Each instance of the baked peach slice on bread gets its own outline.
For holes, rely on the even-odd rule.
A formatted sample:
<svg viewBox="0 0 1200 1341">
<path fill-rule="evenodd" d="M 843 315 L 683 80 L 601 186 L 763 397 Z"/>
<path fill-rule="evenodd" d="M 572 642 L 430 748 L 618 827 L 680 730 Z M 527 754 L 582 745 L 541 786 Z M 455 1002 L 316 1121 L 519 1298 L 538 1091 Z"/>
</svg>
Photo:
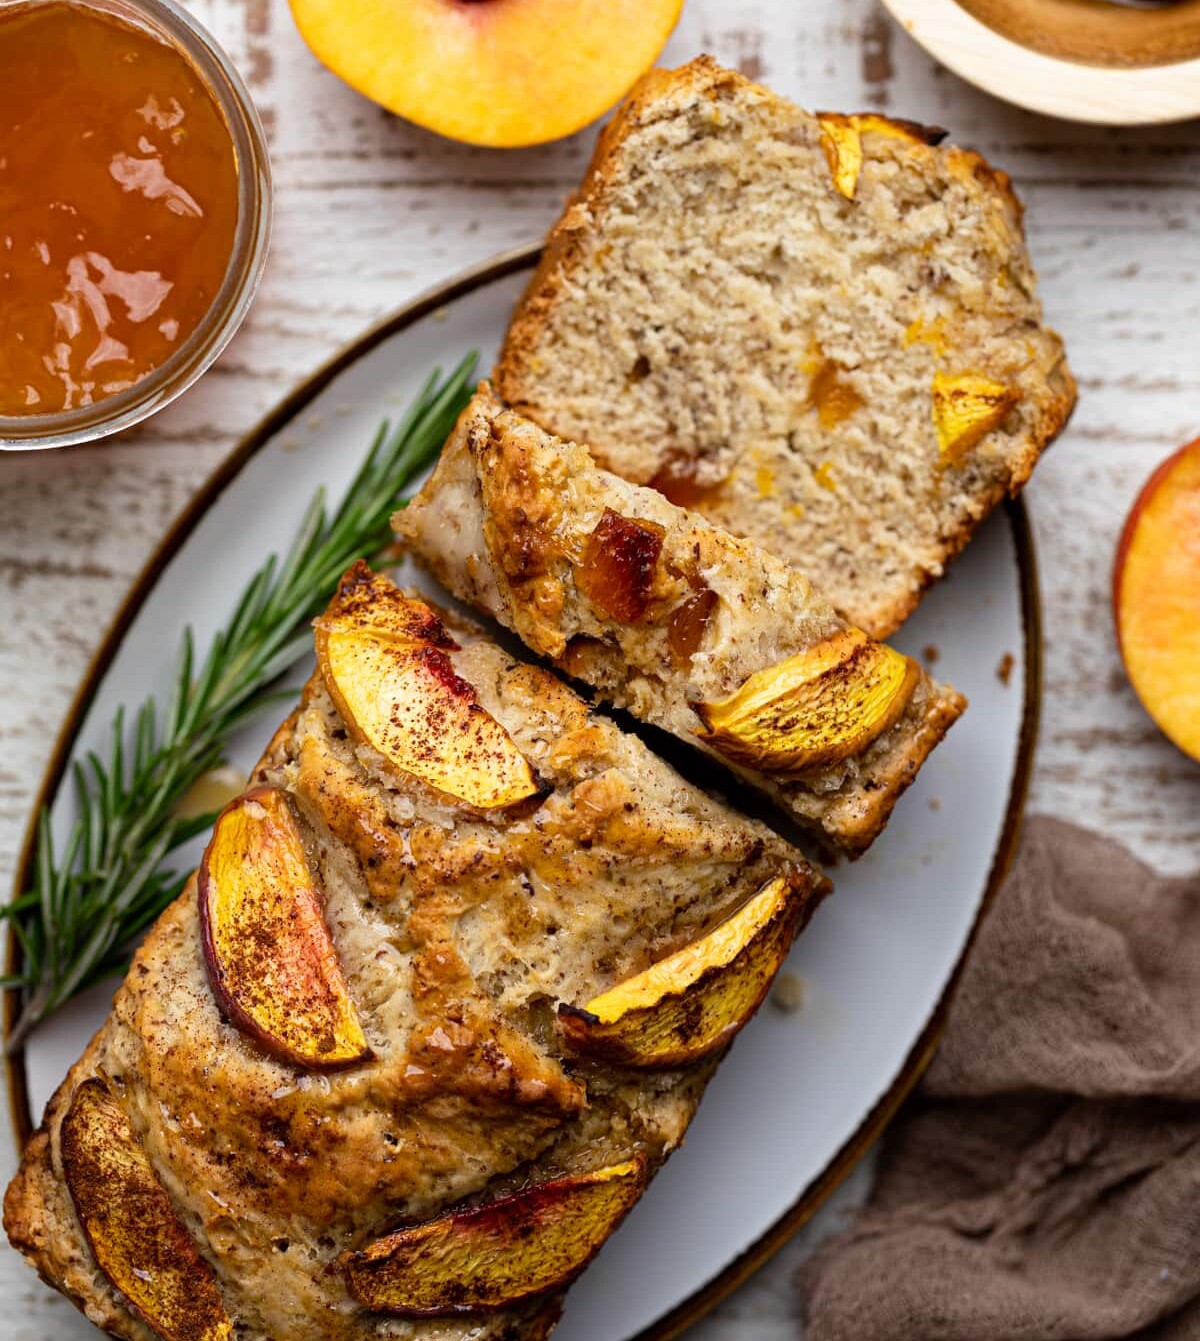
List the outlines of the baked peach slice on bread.
<svg viewBox="0 0 1200 1341">
<path fill-rule="evenodd" d="M 164 1341 L 232 1341 L 233 1330 L 212 1271 L 177 1216 L 119 1101 L 101 1079 L 85 1079 L 76 1089 L 62 1123 L 60 1137 L 63 1175 L 81 1226 L 100 1271 L 122 1295 L 132 1311 Z"/>
<path fill-rule="evenodd" d="M 559 1027 L 571 1049 L 637 1068 L 669 1068 L 693 1064 L 728 1044 L 758 1009 L 810 906 L 801 883 L 782 875 L 770 881 L 740 908 L 704 936 L 579 1007 L 561 1004 L 558 1010 Z"/>
<path fill-rule="evenodd" d="M 275 787 L 257 787 L 234 802 L 219 816 L 198 873 L 200 931 L 214 993 L 226 1016 L 269 1051 L 297 1065 L 309 1067 L 344 1067 L 365 1060 L 371 1053 L 351 999 L 323 913 L 322 898 L 288 794 Z"/>
<path fill-rule="evenodd" d="M 585 1267 L 640 1196 L 646 1181 L 645 1162 L 638 1156 L 617 1165 L 534 1184 L 495 1201 L 462 1208 L 387 1235 L 362 1250 L 345 1254 L 341 1262 L 352 1294 L 369 1309 L 416 1317 L 488 1312 L 569 1284 Z"/>
<path fill-rule="evenodd" d="M 455 673 L 447 652 L 457 647 L 432 611 L 360 565 L 347 575 L 331 608 L 315 622 L 318 666 L 327 688 L 348 729 L 360 743 L 373 749 L 391 768 L 416 777 L 443 794 L 481 811 L 503 808 L 537 795 L 541 788 L 532 768 L 503 726 L 480 705 L 473 687 Z"/>
<path fill-rule="evenodd" d="M 862 751 L 900 719 L 920 679 L 920 669 L 910 658 L 852 628 L 846 628 L 779 663 L 752 674 L 732 695 L 718 702 L 692 704 L 705 727 L 701 738 L 731 761 L 785 776 L 834 765 Z"/>
<path fill-rule="evenodd" d="M 1200 442 L 1199 438 L 1180 449 L 1152 474 L 1135 503 L 1120 538 L 1114 572 L 1113 595 L 1119 642 L 1128 675 L 1144 707 L 1165 735 L 1188 756 L 1200 761 Z"/>
</svg>

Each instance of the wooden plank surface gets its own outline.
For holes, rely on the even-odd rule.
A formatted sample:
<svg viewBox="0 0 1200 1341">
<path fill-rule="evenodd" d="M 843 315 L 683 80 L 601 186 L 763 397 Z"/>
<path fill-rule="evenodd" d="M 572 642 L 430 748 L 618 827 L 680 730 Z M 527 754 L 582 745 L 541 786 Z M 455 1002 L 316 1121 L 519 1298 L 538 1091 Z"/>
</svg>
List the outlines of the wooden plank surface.
<svg viewBox="0 0 1200 1341">
<path fill-rule="evenodd" d="M 1045 700 L 1031 805 L 1106 829 L 1163 867 L 1181 871 L 1200 862 L 1200 770 L 1161 739 L 1138 705 L 1119 668 L 1109 604 L 1110 563 L 1124 513 L 1142 480 L 1170 449 L 1200 432 L 1200 131 L 1196 124 L 1132 131 L 1087 128 L 1032 116 L 994 100 L 935 66 L 870 0 L 690 0 L 666 56 L 671 64 L 706 50 L 814 108 L 877 108 L 946 127 L 1012 173 L 1022 196 L 1048 314 L 1064 334 L 1082 394 L 1076 417 L 1027 490 L 1039 546 L 1046 632 Z M 452 145 L 379 111 L 315 64 L 294 29 L 284 0 L 193 0 L 191 7 L 222 41 L 251 84 L 270 136 L 277 194 L 276 230 L 267 276 L 249 321 L 214 369 L 174 407 L 117 443 L 59 453 L 0 455 L 0 881 L 6 889 L 39 775 L 74 687 L 126 588 L 172 517 L 242 433 L 303 375 L 372 321 L 430 285 L 507 247 L 539 238 L 583 170 L 595 132 L 547 148 L 501 153 Z M 705 1341 L 779 1341 L 797 1334 L 789 1272 L 808 1239 L 799 1242 L 694 1332 Z M 12 1341 L 60 1341 L 94 1334 L 2 1247 L 0 1293 Z M 11 1171 L 11 1145 L 0 1117 L 0 1177 Z M 821 1233 L 837 1220 L 837 1209 L 822 1216 Z"/>
</svg>

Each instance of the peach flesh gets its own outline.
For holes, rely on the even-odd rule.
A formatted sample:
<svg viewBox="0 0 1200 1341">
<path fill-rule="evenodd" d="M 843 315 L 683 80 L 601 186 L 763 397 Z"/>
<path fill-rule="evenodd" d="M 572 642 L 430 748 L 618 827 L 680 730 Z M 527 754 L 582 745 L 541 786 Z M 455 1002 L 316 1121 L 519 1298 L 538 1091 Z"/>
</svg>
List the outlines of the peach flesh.
<svg viewBox="0 0 1200 1341">
<path fill-rule="evenodd" d="M 1200 760 L 1200 442 L 1197 438 L 1164 462 L 1147 481 L 1130 513 L 1118 546 L 1112 592 L 1119 643 L 1129 678 L 1144 707 L 1163 733 L 1189 757 Z"/>
<path fill-rule="evenodd" d="M 299 32 L 319 59 L 353 88 L 400 116 L 450 138 L 473 144 L 501 147 L 527 146 L 562 138 L 588 125 L 616 103 L 654 62 L 679 17 L 681 0 L 290 0 Z"/>
</svg>

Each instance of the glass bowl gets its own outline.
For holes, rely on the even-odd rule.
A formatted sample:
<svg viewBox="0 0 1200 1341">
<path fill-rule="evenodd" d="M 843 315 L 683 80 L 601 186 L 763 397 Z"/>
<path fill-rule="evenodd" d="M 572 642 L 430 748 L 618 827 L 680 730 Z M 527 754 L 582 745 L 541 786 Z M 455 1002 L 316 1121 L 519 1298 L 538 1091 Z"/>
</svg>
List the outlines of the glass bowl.
<svg viewBox="0 0 1200 1341">
<path fill-rule="evenodd" d="M 178 50 L 194 68 L 218 105 L 231 135 L 237 168 L 237 216 L 232 250 L 222 285 L 204 317 L 186 340 L 162 364 L 129 387 L 91 405 L 40 415 L 0 416 L 0 450 L 44 449 L 78 444 L 108 436 L 139 423 L 178 397 L 212 364 L 244 320 L 258 286 L 268 250 L 272 210 L 270 167 L 264 132 L 250 94 L 227 56 L 205 29 L 174 0 L 78 0 L 92 10 L 104 12 L 151 33 Z M 62 0 L 0 0 L 0 10 L 33 7 Z"/>
</svg>

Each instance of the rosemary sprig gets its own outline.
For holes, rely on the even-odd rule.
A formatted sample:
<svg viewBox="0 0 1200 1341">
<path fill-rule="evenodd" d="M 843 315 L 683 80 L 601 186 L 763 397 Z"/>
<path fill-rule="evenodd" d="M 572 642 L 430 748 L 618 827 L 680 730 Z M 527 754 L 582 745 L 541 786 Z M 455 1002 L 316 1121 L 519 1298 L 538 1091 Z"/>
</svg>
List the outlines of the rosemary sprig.
<svg viewBox="0 0 1200 1341">
<path fill-rule="evenodd" d="M 72 766 L 80 814 L 61 848 L 56 844 L 47 808 L 38 817 L 32 886 L 0 911 L 20 946 L 20 971 L 0 982 L 0 986 L 23 990 L 22 1010 L 6 1046 L 16 1049 L 35 1025 L 96 980 L 124 970 L 136 940 L 180 891 L 188 877 L 167 862 L 172 852 L 209 826 L 212 815 L 181 818 L 177 811 L 186 794 L 206 772 L 222 764 L 232 731 L 282 696 L 278 681 L 311 647 L 310 622 L 326 603 L 343 571 L 359 557 L 378 562 L 393 542 L 388 518 L 424 469 L 431 464 L 470 393 L 475 357 L 469 354 L 446 380 L 434 372 L 397 426 L 382 425 L 365 460 L 336 510 L 328 513 L 323 490 L 312 499 L 283 561 L 272 555 L 248 582 L 232 617 L 199 659 L 190 627 L 184 631 L 173 695 L 164 714 L 151 696 L 133 714 L 116 713 L 107 760 L 91 752 Z"/>
</svg>

